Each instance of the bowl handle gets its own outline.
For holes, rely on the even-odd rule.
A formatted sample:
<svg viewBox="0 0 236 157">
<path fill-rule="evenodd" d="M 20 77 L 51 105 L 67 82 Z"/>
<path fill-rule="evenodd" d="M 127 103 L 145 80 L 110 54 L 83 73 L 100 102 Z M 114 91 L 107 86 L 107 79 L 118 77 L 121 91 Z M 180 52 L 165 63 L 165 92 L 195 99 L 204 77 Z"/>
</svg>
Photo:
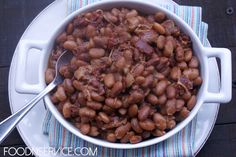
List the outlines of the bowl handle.
<svg viewBox="0 0 236 157">
<path fill-rule="evenodd" d="M 29 50 L 34 48 L 35 49 L 40 50 L 39 64 L 37 68 L 38 68 L 39 76 L 42 76 L 42 74 L 40 73 L 43 67 L 43 55 L 45 54 L 47 45 L 45 41 L 22 40 L 19 42 L 18 49 L 19 51 L 17 60 L 15 82 L 15 89 L 18 93 L 31 94 L 37 94 L 41 92 L 44 88 L 43 78 L 42 80 L 41 77 L 40 77 L 38 82 L 33 84 L 28 83 L 26 80 L 26 73 L 27 73 L 26 69 L 27 63 L 27 59 L 29 55 Z"/>
<path fill-rule="evenodd" d="M 205 98 L 205 102 L 211 102 L 226 103 L 230 101 L 232 96 L 232 69 L 231 52 L 229 49 L 223 48 L 204 48 L 204 53 L 207 58 L 207 59 L 211 57 L 216 57 L 220 59 L 221 78 L 221 83 L 220 88 L 218 93 L 210 92 L 207 89 L 206 91 Z M 209 74 L 208 72 L 209 70 L 208 65 L 207 63 L 206 69 L 205 69 L 207 74 Z M 209 78 L 209 76 L 206 77 Z M 209 79 L 208 81 L 210 81 Z"/>
</svg>

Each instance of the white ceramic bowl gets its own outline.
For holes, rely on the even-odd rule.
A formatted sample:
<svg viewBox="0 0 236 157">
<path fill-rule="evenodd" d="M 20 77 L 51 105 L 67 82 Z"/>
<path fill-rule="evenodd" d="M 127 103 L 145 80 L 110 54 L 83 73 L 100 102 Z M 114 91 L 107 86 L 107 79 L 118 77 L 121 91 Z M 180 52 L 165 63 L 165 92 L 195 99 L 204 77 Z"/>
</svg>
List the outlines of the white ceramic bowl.
<svg viewBox="0 0 236 157">
<path fill-rule="evenodd" d="M 231 84 L 232 80 L 231 59 L 231 53 L 228 49 L 220 48 L 204 48 L 200 41 L 196 35 L 190 27 L 181 19 L 177 16 L 171 12 L 155 4 L 143 1 L 125 0 L 117 0 L 115 1 L 102 1 L 82 8 L 78 10 L 70 15 L 56 28 L 54 33 L 48 41 L 32 41 L 26 40 L 20 41 L 19 48 L 19 59 L 17 64 L 16 91 L 20 93 L 38 93 L 44 89 L 46 85 L 44 79 L 45 71 L 47 67 L 49 57 L 56 38 L 65 28 L 68 23 L 77 15 L 81 13 L 86 12 L 93 11 L 97 9 L 102 9 L 107 10 L 113 8 L 125 7 L 139 10 L 141 12 L 149 14 L 152 14 L 158 11 L 162 11 L 165 12 L 169 19 L 173 19 L 183 32 L 190 36 L 193 43 L 193 47 L 195 54 L 198 58 L 200 62 L 201 75 L 203 79 L 203 83 L 198 93 L 197 98 L 197 102 L 194 108 L 186 119 L 180 123 L 173 129 L 167 133 L 163 136 L 151 139 L 135 144 L 129 144 L 111 143 L 104 140 L 99 139 L 81 134 L 80 131 L 67 121 L 66 121 L 49 99 L 49 96 L 46 96 L 45 99 L 46 104 L 49 109 L 58 121 L 66 128 L 71 132 L 77 136 L 85 140 L 98 145 L 111 148 L 124 149 L 138 148 L 147 146 L 161 142 L 174 135 L 182 129 L 194 118 L 202 104 L 205 102 L 213 102 L 224 103 L 230 101 L 231 97 Z M 29 84 L 25 78 L 26 74 L 26 63 L 27 57 L 29 53 L 27 53 L 31 48 L 35 48 L 41 50 L 39 67 L 38 71 L 39 79 L 38 83 L 34 84 Z M 221 62 L 221 86 L 218 93 L 212 93 L 208 91 L 209 74 L 209 70 L 208 59 L 211 57 L 218 57 Z"/>
</svg>

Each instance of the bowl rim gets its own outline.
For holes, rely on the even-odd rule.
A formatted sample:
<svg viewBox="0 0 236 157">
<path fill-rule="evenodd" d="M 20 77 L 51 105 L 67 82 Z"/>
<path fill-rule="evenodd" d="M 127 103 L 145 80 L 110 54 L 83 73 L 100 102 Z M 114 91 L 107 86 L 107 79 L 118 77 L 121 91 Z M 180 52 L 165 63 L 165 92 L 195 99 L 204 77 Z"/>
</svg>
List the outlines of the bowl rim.
<svg viewBox="0 0 236 157">
<path fill-rule="evenodd" d="M 198 92 L 196 105 L 192 110 L 187 118 L 181 122 L 174 128 L 166 133 L 165 135 L 147 140 L 141 142 L 136 144 L 111 143 L 101 139 L 84 135 L 74 126 L 62 116 L 55 106 L 51 101 L 48 94 L 44 99 L 47 106 L 53 115 L 59 122 L 64 127 L 69 131 L 78 137 L 93 144 L 109 148 L 122 149 L 128 149 L 139 148 L 149 146 L 163 141 L 171 137 L 183 129 L 186 125 L 190 123 L 191 121 L 196 115 L 201 106 L 205 100 L 204 92 L 205 92 L 207 87 L 208 81 L 208 76 L 206 75 L 206 71 L 204 72 L 201 71 L 201 76 L 205 76 L 201 87 Z M 60 30 L 66 25 L 77 15 L 81 13 L 86 12 L 95 8 L 101 7 L 104 5 L 113 5 L 117 4 L 120 7 L 127 7 L 124 5 L 126 4 L 145 5 L 143 6 L 153 8 L 157 11 L 163 11 L 169 18 L 174 20 L 182 28 L 187 31 L 193 43 L 199 48 L 201 52 L 199 52 L 202 56 L 203 47 L 199 39 L 195 33 L 186 22 L 176 15 L 168 10 L 158 5 L 151 2 L 142 1 L 138 0 L 124 0 L 108 1 L 104 1 L 96 2 L 79 9 L 68 16 L 60 23 L 53 34 L 50 38 L 48 44 L 49 42 L 48 49 L 52 46 L 56 38 L 61 31 Z M 204 67 L 206 63 L 205 59 L 200 65 Z M 47 60 L 49 58 L 44 58 Z M 46 86 L 46 83 L 43 85 Z"/>
</svg>

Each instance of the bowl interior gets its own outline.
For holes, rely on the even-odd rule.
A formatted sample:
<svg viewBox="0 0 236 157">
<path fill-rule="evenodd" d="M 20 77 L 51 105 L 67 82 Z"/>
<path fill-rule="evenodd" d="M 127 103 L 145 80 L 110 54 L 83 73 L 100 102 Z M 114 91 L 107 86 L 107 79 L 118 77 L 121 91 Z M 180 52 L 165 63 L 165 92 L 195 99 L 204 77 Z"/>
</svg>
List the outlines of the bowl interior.
<svg viewBox="0 0 236 157">
<path fill-rule="evenodd" d="M 50 40 L 49 39 L 49 44 L 47 48 L 48 52 L 44 57 L 44 70 L 46 70 L 49 57 L 54 44 L 55 39 L 60 33 L 64 31 L 67 24 L 77 15 L 81 13 L 93 11 L 99 9 L 108 10 L 114 8 L 120 8 L 124 7 L 126 8 L 135 9 L 142 13 L 147 14 L 153 14 L 158 11 L 162 11 L 165 12 L 168 18 L 174 20 L 176 24 L 181 28 L 181 31 L 190 36 L 193 44 L 193 49 L 200 62 L 200 68 L 202 79 L 206 75 L 204 65 L 206 64 L 203 57 L 202 46 L 197 36 L 187 24 L 181 19 L 174 14 L 165 9 L 164 9 L 157 5 L 152 3 L 138 1 L 128 0 L 125 1 L 121 0 L 115 1 L 104 1 L 93 4 L 82 8 L 68 16 L 55 30 Z M 202 97 L 203 92 L 206 87 L 207 82 L 204 79 L 201 87 L 198 92 L 197 98 L 197 102 L 194 108 L 186 119 L 178 124 L 175 128 L 168 132 L 163 136 L 151 139 L 135 144 L 129 144 L 111 143 L 106 141 L 81 134 L 80 131 L 67 121 L 66 121 L 49 99 L 49 95 L 45 97 L 45 101 L 48 107 L 57 120 L 66 128 L 71 132 L 77 136 L 85 140 L 98 145 L 111 148 L 123 149 L 138 148 L 147 146 L 158 143 L 172 136 L 182 129 L 193 119 L 203 102 Z"/>
</svg>

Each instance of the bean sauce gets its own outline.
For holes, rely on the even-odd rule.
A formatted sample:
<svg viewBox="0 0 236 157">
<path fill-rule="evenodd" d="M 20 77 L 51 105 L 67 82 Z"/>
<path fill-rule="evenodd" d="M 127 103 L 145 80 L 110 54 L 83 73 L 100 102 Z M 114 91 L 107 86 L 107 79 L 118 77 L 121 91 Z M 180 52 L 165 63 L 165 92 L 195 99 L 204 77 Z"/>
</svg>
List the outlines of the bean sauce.
<svg viewBox="0 0 236 157">
<path fill-rule="evenodd" d="M 187 117 L 196 104 L 197 100 L 197 92 L 203 81 L 200 75 L 200 64 L 198 59 L 195 55 L 190 38 L 180 30 L 180 28 L 162 12 L 157 12 L 152 15 L 145 15 L 133 9 L 119 8 L 114 8 L 108 11 L 98 10 L 78 15 L 68 24 L 66 28 L 57 38 L 50 58 L 48 67 L 45 73 L 45 80 L 48 85 L 55 76 L 55 64 L 58 58 L 64 50 L 70 51 L 74 56 L 70 62 L 59 69 L 60 74 L 63 76 L 64 80 L 51 94 L 50 98 L 64 118 L 78 128 L 82 134 L 106 140 L 110 142 L 125 143 L 135 144 L 152 138 L 162 136 L 172 129 Z"/>
</svg>

